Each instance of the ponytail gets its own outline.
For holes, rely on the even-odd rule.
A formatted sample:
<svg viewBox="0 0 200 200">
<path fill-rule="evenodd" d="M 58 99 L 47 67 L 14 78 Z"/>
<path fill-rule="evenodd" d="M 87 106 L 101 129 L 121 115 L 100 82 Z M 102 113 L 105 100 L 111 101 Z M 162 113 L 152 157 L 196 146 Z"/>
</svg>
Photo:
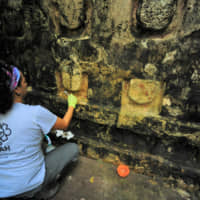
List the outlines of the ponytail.
<svg viewBox="0 0 200 200">
<path fill-rule="evenodd" d="M 0 114 L 4 114 L 8 112 L 11 108 L 13 104 L 14 100 L 13 97 L 13 93 L 10 89 L 10 78 L 6 72 L 8 72 L 12 73 L 11 69 L 6 65 L 4 65 L 0 63 Z"/>
</svg>

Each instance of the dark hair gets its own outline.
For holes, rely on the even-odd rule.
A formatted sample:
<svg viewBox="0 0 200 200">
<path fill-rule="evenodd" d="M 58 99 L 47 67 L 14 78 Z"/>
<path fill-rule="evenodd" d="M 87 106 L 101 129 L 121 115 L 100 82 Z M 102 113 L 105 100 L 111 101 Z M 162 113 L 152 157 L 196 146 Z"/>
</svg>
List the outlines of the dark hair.
<svg viewBox="0 0 200 200">
<path fill-rule="evenodd" d="M 13 104 L 13 93 L 10 89 L 10 77 L 6 74 L 6 70 L 10 71 L 11 73 L 11 69 L 6 65 L 4 65 L 0 63 L 0 114 L 4 114 L 9 111 Z"/>
</svg>

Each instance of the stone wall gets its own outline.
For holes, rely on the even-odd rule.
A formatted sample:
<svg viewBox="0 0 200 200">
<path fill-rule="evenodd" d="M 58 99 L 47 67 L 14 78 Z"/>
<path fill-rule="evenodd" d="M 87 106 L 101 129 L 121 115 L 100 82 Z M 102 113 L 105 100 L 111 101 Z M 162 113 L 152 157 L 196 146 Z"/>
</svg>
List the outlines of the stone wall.
<svg viewBox="0 0 200 200">
<path fill-rule="evenodd" d="M 83 153 L 96 158 L 100 157 L 117 163 L 121 161 L 126 162 L 137 172 L 150 175 L 157 174 L 170 179 L 172 182 L 184 179 L 185 183 L 193 189 L 198 185 L 200 160 L 199 156 L 200 138 L 200 51 L 200 2 L 196 0 L 113 0 L 37 0 L 33 1 L 17 0 L 0 0 L 0 59 L 13 64 L 19 66 L 24 73 L 28 82 L 33 88 L 27 99 L 27 103 L 39 103 L 61 116 L 65 113 L 67 102 L 67 93 L 74 93 L 78 98 L 78 104 L 73 121 L 70 128 L 75 133 Z"/>
</svg>

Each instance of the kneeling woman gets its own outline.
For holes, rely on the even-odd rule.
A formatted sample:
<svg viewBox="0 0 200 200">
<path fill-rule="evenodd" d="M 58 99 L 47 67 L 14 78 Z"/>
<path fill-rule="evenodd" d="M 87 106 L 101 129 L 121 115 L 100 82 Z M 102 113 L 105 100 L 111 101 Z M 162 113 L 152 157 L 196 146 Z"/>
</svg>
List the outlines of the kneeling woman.
<svg viewBox="0 0 200 200">
<path fill-rule="evenodd" d="M 23 104 L 23 99 L 27 92 L 27 84 L 24 76 L 18 68 L 14 66 L 2 65 L 1 63 L 0 68 L 0 149 L 0 198 L 17 196 L 18 197 L 32 197 L 39 194 L 42 194 L 42 191 L 56 191 L 58 187 L 57 183 L 57 179 L 64 169 L 72 160 L 78 156 L 78 148 L 76 144 L 70 143 L 65 144 L 57 148 L 46 155 L 43 154 L 41 144 L 45 134 L 49 133 L 52 129 L 58 129 L 65 130 L 70 123 L 77 100 L 75 96 L 71 95 L 68 96 L 68 108 L 63 118 L 57 116 L 45 108 L 39 105 L 37 106 Z"/>
</svg>

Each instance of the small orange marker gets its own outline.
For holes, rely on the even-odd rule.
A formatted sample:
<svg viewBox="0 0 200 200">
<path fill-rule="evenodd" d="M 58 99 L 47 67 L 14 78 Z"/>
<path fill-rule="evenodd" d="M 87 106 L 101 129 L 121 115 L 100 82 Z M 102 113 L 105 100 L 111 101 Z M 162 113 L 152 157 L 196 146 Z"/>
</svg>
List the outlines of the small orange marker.
<svg viewBox="0 0 200 200">
<path fill-rule="evenodd" d="M 124 177 L 128 176 L 130 171 L 128 166 L 126 165 L 120 164 L 117 169 L 117 172 L 120 177 Z"/>
</svg>

